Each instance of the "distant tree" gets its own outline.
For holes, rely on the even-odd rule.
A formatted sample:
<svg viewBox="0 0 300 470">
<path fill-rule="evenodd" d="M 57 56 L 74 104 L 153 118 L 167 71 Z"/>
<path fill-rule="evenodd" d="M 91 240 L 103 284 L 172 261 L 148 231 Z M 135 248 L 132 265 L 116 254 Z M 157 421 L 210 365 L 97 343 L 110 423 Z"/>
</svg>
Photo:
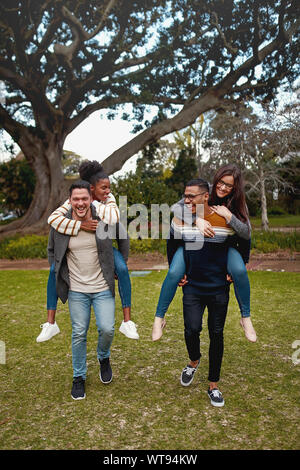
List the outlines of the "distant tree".
<svg viewBox="0 0 300 470">
<path fill-rule="evenodd" d="M 108 110 L 109 119 L 126 104 L 132 104 L 132 113 L 123 112 L 124 119 L 133 118 L 138 124 L 134 131 L 143 131 L 107 158 L 103 163 L 110 174 L 120 169 L 127 160 L 147 145 L 174 131 L 193 124 L 198 116 L 209 110 L 218 108 L 227 100 L 240 100 L 250 95 L 269 100 L 283 81 L 292 83 L 298 75 L 299 53 L 296 34 L 300 23 L 297 0 L 250 0 L 245 2 L 238 0 L 91 0 L 87 2 L 80 0 L 0 0 L 0 78 L 3 82 L 0 110 L 0 124 L 20 147 L 36 175 L 36 184 L 33 200 L 25 217 L 0 230 L 5 231 L 30 226 L 42 227 L 50 213 L 63 198 L 64 177 L 61 162 L 65 138 L 81 123 L 96 110 Z M 144 111 L 154 106 L 157 114 L 151 122 L 146 121 Z"/>
<path fill-rule="evenodd" d="M 13 211 L 20 217 L 26 212 L 31 203 L 34 191 L 35 183 L 35 176 L 28 162 L 24 159 L 19 159 L 13 158 L 8 161 L 0 164 L 0 170 L 1 202 L 2 207 L 8 210 Z"/>
<path fill-rule="evenodd" d="M 272 193 L 281 189 L 293 189 L 291 182 L 286 176 L 287 172 L 293 172 L 291 161 L 295 158 L 294 150 L 300 136 L 296 126 L 282 119 L 283 115 L 277 111 L 274 107 L 266 106 L 262 109 L 261 114 L 255 114 L 250 107 L 242 105 L 238 107 L 228 107 L 218 113 L 211 123 L 210 139 L 205 143 L 210 150 L 210 161 L 212 165 L 220 166 L 233 161 L 243 170 L 246 181 L 246 188 L 248 196 L 252 194 L 258 194 L 260 198 L 262 225 L 263 230 L 268 230 L 267 195 L 268 191 Z M 285 166 L 285 173 L 282 164 L 284 159 L 290 162 L 289 166 Z"/>
<path fill-rule="evenodd" d="M 182 196 L 186 183 L 190 180 L 198 177 L 198 169 L 193 154 L 187 149 L 182 149 L 179 154 L 178 158 L 173 169 L 170 177 L 166 178 L 166 184 L 176 192 L 179 199 Z"/>
<path fill-rule="evenodd" d="M 17 157 L 12 157 L 7 161 L 0 164 L 1 206 L 6 209 L 14 211 L 17 215 L 19 217 L 23 216 L 29 208 L 33 198 L 35 188 L 36 180 L 34 172 L 22 153 L 18 153 Z M 62 167 L 65 177 L 70 178 L 79 177 L 78 170 L 83 158 L 72 151 L 64 150 L 62 160 Z"/>
</svg>

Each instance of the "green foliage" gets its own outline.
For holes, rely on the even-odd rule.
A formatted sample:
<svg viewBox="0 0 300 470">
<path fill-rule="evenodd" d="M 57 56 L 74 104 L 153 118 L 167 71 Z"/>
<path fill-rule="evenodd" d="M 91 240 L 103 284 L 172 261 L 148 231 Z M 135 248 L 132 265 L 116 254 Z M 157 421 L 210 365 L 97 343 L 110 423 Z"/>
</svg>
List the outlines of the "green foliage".
<svg viewBox="0 0 300 470">
<path fill-rule="evenodd" d="M 47 247 L 48 235 L 28 235 L 23 237 L 19 236 L 5 238 L 0 243 L 0 259 L 6 259 L 47 258 Z M 300 251 L 300 232 L 295 230 L 290 232 L 269 231 L 269 232 L 254 230 L 252 233 L 251 245 L 253 250 L 263 253 L 275 252 L 279 250 L 288 250 L 292 252 Z M 130 239 L 130 254 L 139 254 L 155 252 L 159 252 L 166 255 L 166 245 L 167 241 L 164 239 Z M 113 245 L 117 247 L 115 240 Z"/>
<path fill-rule="evenodd" d="M 2 206 L 9 210 L 13 210 L 20 216 L 24 214 L 29 207 L 32 200 L 35 184 L 35 176 L 28 162 L 24 159 L 12 158 L 8 161 L 0 164 L 0 182 L 1 188 L 0 192 L 2 201 L 1 200 Z"/>
<path fill-rule="evenodd" d="M 28 259 L 39 258 L 47 258 L 47 248 L 48 236 L 32 235 L 28 235 L 23 237 L 18 236 L 5 238 L 4 240 L 0 242 L 0 258 L 7 259 L 23 259 L 30 258 Z"/>
<path fill-rule="evenodd" d="M 266 253 L 275 252 L 279 250 L 289 250 L 293 252 L 300 251 L 300 232 L 295 230 L 290 232 L 284 233 L 277 231 L 252 231 L 251 247 L 259 252 Z"/>
<path fill-rule="evenodd" d="M 166 184 L 173 189 L 177 193 L 177 197 L 180 198 L 184 191 L 185 186 L 188 181 L 198 176 L 197 167 L 196 162 L 192 155 L 191 151 L 185 149 L 181 150 L 178 158 L 172 171 L 172 175 L 166 179 Z"/>
</svg>

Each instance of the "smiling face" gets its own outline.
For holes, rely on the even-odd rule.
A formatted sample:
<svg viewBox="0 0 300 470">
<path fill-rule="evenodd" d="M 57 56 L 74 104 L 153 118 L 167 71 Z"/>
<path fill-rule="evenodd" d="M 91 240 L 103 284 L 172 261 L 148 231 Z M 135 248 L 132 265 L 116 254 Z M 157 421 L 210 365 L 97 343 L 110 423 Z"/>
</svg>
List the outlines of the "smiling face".
<svg viewBox="0 0 300 470">
<path fill-rule="evenodd" d="M 209 194 L 205 189 L 195 185 L 196 186 L 186 186 L 185 191 L 183 196 L 185 205 L 193 214 L 196 213 L 197 205 L 203 204 L 207 204 L 208 198 L 209 198 Z"/>
<path fill-rule="evenodd" d="M 100 201 L 105 203 L 107 199 L 110 192 L 110 182 L 108 178 L 106 178 L 98 181 L 94 186 L 92 184 L 91 187 L 92 195 L 95 200 Z"/>
<path fill-rule="evenodd" d="M 226 175 L 221 178 L 216 185 L 216 194 L 219 198 L 223 198 L 227 196 L 232 192 L 234 185 L 234 177 L 231 175 Z"/>
<path fill-rule="evenodd" d="M 85 220 L 91 217 L 91 211 L 90 206 L 92 199 L 90 194 L 87 189 L 83 188 L 74 188 L 70 197 L 70 201 L 72 208 L 73 214 L 73 218 L 80 221 Z"/>
</svg>

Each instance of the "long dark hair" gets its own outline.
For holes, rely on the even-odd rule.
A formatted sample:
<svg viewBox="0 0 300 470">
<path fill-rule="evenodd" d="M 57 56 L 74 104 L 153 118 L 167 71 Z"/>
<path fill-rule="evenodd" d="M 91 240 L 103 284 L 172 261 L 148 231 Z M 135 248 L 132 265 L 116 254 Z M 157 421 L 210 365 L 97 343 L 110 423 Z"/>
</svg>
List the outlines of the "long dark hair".
<svg viewBox="0 0 300 470">
<path fill-rule="evenodd" d="M 248 210 L 245 197 L 244 186 L 242 175 L 240 169 L 236 165 L 232 164 L 228 164 L 218 169 L 215 174 L 209 201 L 209 205 L 225 205 L 240 221 L 247 222 L 249 218 Z M 218 198 L 216 191 L 217 183 L 225 176 L 233 176 L 234 180 L 234 185 L 231 191 L 228 195 L 223 198 Z"/>
<path fill-rule="evenodd" d="M 95 186 L 96 183 L 100 180 L 105 179 L 109 179 L 108 175 L 105 173 L 103 168 L 101 164 L 97 161 L 92 161 L 86 160 L 80 165 L 79 170 L 80 178 L 83 180 L 88 181 L 91 185 Z"/>
</svg>

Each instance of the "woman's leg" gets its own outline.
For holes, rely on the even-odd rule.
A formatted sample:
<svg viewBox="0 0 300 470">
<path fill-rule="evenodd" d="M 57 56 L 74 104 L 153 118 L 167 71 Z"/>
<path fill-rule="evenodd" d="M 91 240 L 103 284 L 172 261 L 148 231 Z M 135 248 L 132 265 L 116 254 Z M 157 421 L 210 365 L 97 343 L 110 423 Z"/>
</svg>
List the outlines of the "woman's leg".
<svg viewBox="0 0 300 470">
<path fill-rule="evenodd" d="M 250 317 L 250 285 L 247 270 L 242 258 L 239 252 L 234 248 L 230 247 L 228 251 L 228 255 L 227 266 L 228 272 L 231 276 L 234 284 L 235 295 L 239 305 L 242 318 L 243 317 Z"/>
<path fill-rule="evenodd" d="M 118 278 L 118 288 L 121 300 L 123 311 L 123 317 L 124 319 L 120 327 L 119 331 L 129 338 L 134 339 L 139 339 L 135 323 L 131 319 L 131 283 L 128 268 L 126 263 L 121 253 L 115 248 L 113 248 L 114 259 L 115 269 L 115 273 Z"/>
<path fill-rule="evenodd" d="M 47 321 L 52 324 L 56 323 L 55 322 L 55 317 L 57 306 L 57 302 L 58 298 L 56 288 L 55 267 L 54 263 L 53 263 L 50 268 L 47 286 Z"/>
<path fill-rule="evenodd" d="M 183 253 L 183 247 L 179 247 L 176 252 L 171 263 L 169 270 L 165 279 L 162 285 L 158 303 L 155 316 L 157 317 L 164 318 L 166 312 L 175 295 L 179 282 L 183 277 L 185 273 L 185 265 Z"/>
<path fill-rule="evenodd" d="M 39 335 L 36 340 L 38 342 L 43 342 L 48 340 L 60 332 L 59 328 L 55 320 L 56 311 L 57 307 L 57 302 L 58 298 L 56 288 L 55 267 L 54 262 L 50 268 L 48 280 L 47 285 L 47 322 L 41 325 L 42 331 Z"/>
<path fill-rule="evenodd" d="M 228 272 L 231 276 L 234 284 L 235 295 L 239 305 L 241 314 L 241 326 L 244 328 L 247 339 L 253 342 L 257 341 L 256 340 L 256 334 L 251 321 L 250 314 L 250 285 L 247 270 L 242 258 L 239 252 L 234 248 L 230 247 L 228 251 L 228 255 L 227 268 Z"/>
<path fill-rule="evenodd" d="M 175 295 L 179 281 L 182 279 L 185 273 L 185 264 L 183 254 L 183 248 L 179 247 L 176 252 L 171 263 L 168 273 L 162 285 L 154 321 L 152 332 L 152 340 L 156 341 L 160 339 L 163 333 L 163 329 L 166 323 L 164 319 L 165 314 L 169 306 Z"/>
</svg>

